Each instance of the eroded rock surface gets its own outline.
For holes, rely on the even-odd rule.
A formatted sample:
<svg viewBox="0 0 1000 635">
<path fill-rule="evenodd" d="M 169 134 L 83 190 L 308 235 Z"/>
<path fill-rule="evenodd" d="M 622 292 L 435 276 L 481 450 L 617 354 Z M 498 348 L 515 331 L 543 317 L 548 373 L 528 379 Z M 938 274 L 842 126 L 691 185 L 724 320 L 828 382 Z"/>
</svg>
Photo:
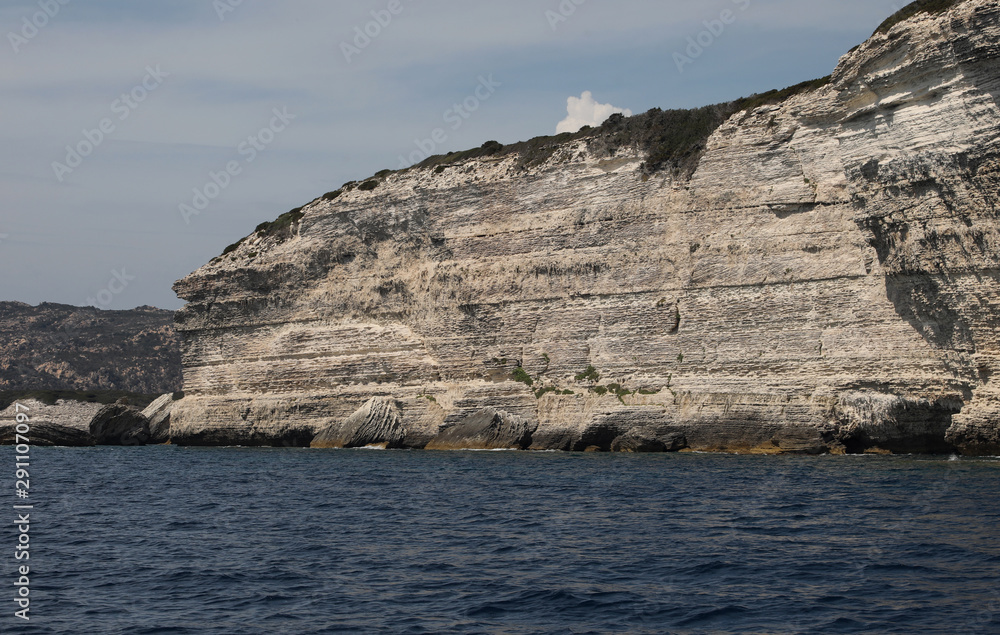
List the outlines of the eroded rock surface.
<svg viewBox="0 0 1000 635">
<path fill-rule="evenodd" d="M 6 408 L 0 412 L 0 425 L 15 422 L 17 412 L 23 412 L 28 416 L 30 421 L 47 422 L 77 429 L 89 431 L 89 423 L 103 406 L 102 404 L 67 400 L 59 400 L 54 404 L 49 404 L 33 399 L 17 399 Z"/>
<path fill-rule="evenodd" d="M 491 408 L 486 408 L 473 414 L 455 425 L 444 430 L 429 443 L 425 448 L 441 450 L 476 449 L 488 450 L 497 449 L 527 449 L 531 444 L 531 435 L 537 424 L 532 424 L 519 416 Z"/>
<path fill-rule="evenodd" d="M 654 453 L 663 452 L 675 452 L 688 447 L 687 441 L 683 434 L 677 433 L 660 434 L 656 430 L 643 427 L 635 427 L 628 430 L 611 443 L 610 450 L 618 452 Z"/>
<path fill-rule="evenodd" d="M 127 446 L 144 445 L 150 440 L 149 422 L 139 409 L 122 403 L 107 405 L 96 413 L 89 426 L 90 433 L 98 445 L 123 445 Z"/>
<path fill-rule="evenodd" d="M 392 400 L 383 398 L 372 398 L 361 408 L 341 423 L 332 424 L 320 431 L 311 443 L 311 447 L 322 448 L 353 448 L 373 446 L 379 446 L 392 449 L 403 447 L 403 441 L 406 436 L 406 431 L 401 422 L 399 405 Z"/>
<path fill-rule="evenodd" d="M 692 174 L 648 173 L 643 152 L 623 146 L 612 155 L 583 140 L 569 141 L 530 166 L 507 154 L 379 176 L 373 189 L 349 188 L 313 202 L 179 282 L 174 289 L 189 302 L 176 318 L 183 345 L 185 399 L 174 405 L 171 432 L 178 442 L 279 444 L 335 426 L 337 443 L 355 438 L 338 426 L 373 397 L 392 396 L 408 447 L 419 447 L 486 406 L 527 421 L 534 448 L 607 449 L 632 428 L 670 430 L 698 450 L 751 451 L 951 451 L 1000 454 L 1000 391 L 997 387 L 1000 244 L 997 215 L 1000 179 L 1000 5 L 994 0 L 969 0 L 940 15 L 919 14 L 874 37 L 843 57 L 827 85 L 783 102 L 736 113 L 711 135 Z"/>
<path fill-rule="evenodd" d="M 31 421 L 28 435 L 20 435 L 28 438 L 29 446 L 89 447 L 97 444 L 94 436 L 82 429 L 44 421 Z M 17 423 L 6 423 L 0 424 L 0 445 L 16 445 L 24 442 L 18 439 Z"/>
<path fill-rule="evenodd" d="M 150 436 L 149 442 L 153 444 L 159 444 L 166 443 L 170 438 L 170 417 L 174 404 L 180 395 L 173 393 L 167 393 L 159 397 L 143 410 L 142 414 L 148 419 Z"/>
</svg>

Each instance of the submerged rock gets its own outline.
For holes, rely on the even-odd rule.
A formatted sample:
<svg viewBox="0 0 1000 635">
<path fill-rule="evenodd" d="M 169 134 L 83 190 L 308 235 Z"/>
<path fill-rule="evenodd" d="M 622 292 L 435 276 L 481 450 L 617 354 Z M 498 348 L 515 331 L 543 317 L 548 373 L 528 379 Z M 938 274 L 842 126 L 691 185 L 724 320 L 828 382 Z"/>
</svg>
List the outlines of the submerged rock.
<svg viewBox="0 0 1000 635">
<path fill-rule="evenodd" d="M 830 453 L 832 449 L 842 449 L 841 445 L 830 443 L 818 429 L 805 427 L 792 427 L 782 430 L 780 434 L 771 439 L 771 444 L 774 448 L 776 453 L 785 454 L 799 454 L 816 455 Z"/>
<path fill-rule="evenodd" d="M 686 437 L 680 433 L 669 433 L 660 435 L 650 428 L 632 428 L 614 440 L 611 445 L 611 451 L 622 452 L 650 453 L 663 452 L 676 452 L 688 446 Z"/>
<path fill-rule="evenodd" d="M 399 406 L 395 401 L 384 398 L 372 398 L 344 422 L 332 424 L 318 433 L 309 446 L 316 448 L 351 448 L 371 446 L 382 446 L 388 448 L 401 448 L 406 431 L 401 424 Z"/>
<path fill-rule="evenodd" d="M 30 430 L 27 436 L 31 446 L 87 447 L 97 445 L 94 436 L 85 430 L 54 423 L 41 421 L 33 421 L 30 425 Z M 0 445 L 15 445 L 20 442 L 17 438 L 16 423 L 0 425 Z"/>
<path fill-rule="evenodd" d="M 103 407 L 94 417 L 89 424 L 89 429 L 98 445 L 145 445 L 150 439 L 149 420 L 136 408 L 120 402 Z"/>
<path fill-rule="evenodd" d="M 523 418 L 488 406 L 440 433 L 427 445 L 425 449 L 442 450 L 473 449 L 527 449 L 531 444 L 531 436 L 535 427 Z"/>
</svg>

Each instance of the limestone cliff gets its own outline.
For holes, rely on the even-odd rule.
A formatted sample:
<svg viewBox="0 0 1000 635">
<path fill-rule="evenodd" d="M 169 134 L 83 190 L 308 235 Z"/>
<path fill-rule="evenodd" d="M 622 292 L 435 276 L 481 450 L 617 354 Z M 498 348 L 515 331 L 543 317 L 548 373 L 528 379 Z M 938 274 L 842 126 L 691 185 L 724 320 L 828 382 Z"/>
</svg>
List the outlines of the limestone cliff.
<svg viewBox="0 0 1000 635">
<path fill-rule="evenodd" d="M 185 396 L 171 414 L 174 443 L 307 444 L 317 431 L 341 425 L 374 397 L 393 402 L 404 447 L 422 447 L 486 407 L 524 420 L 533 448 L 592 449 L 686 444 L 696 450 L 791 452 L 890 450 L 1000 453 L 1000 388 L 992 377 L 998 366 L 1000 123 L 1000 2 L 967 0 L 942 13 L 920 13 L 882 31 L 842 58 L 828 83 L 806 94 L 736 112 L 712 133 L 698 153 L 671 168 L 653 172 L 640 145 L 608 149 L 600 140 L 628 121 L 613 121 L 586 138 L 573 137 L 528 162 L 524 153 L 496 153 L 388 174 L 317 200 L 258 231 L 174 287 L 189 303 L 176 317 L 183 342 Z"/>
</svg>

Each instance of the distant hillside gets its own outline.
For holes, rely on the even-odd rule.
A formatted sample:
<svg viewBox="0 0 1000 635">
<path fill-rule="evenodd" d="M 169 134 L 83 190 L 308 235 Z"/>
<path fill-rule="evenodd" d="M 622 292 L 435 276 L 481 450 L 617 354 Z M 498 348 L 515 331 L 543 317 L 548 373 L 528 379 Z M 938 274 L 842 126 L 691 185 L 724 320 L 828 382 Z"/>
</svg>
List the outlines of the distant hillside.
<svg viewBox="0 0 1000 635">
<path fill-rule="evenodd" d="M 17 302 L 0 302 L 0 391 L 50 390 L 73 391 L 118 391 L 147 394 L 159 394 L 179 390 L 181 386 L 181 363 L 178 337 L 173 327 L 173 312 L 147 306 L 127 311 L 103 311 L 95 308 L 43 303 L 36 307 Z"/>
</svg>

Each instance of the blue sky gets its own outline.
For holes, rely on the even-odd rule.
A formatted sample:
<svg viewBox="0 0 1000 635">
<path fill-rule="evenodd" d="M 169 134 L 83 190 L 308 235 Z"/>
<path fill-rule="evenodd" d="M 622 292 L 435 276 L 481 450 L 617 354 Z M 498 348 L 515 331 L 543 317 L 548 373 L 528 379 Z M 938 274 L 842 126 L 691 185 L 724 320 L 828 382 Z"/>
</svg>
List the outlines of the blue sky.
<svg viewBox="0 0 1000 635">
<path fill-rule="evenodd" d="M 353 2 L 234 0 L 34 0 L 12 1 L 0 6 L 0 265 L 0 300 L 45 301 L 123 309 L 145 304 L 174 309 L 182 304 L 170 291 L 173 281 L 193 271 L 260 224 L 343 184 L 397 165 L 438 127 L 448 132 L 437 152 L 467 149 L 494 138 L 503 144 L 551 133 L 567 114 L 567 99 L 589 90 L 596 101 L 640 113 L 652 108 L 694 107 L 781 87 L 830 73 L 841 55 L 870 35 L 882 20 L 904 4 L 879 0 L 703 0 L 522 0 L 490 1 L 380 0 Z M 673 57 L 726 11 L 729 23 L 681 73 Z M 491 95 L 454 130 L 442 120 L 454 105 L 473 95 L 483 77 L 494 85 Z M 206 185 L 215 198 L 187 223 L 178 206 L 192 204 Z M 354 42 L 359 28 L 376 36 Z M 88 156 L 68 157 L 67 145 Z M 226 187 L 211 187 L 213 173 Z M 227 165 L 239 170 L 225 178 Z"/>
</svg>

